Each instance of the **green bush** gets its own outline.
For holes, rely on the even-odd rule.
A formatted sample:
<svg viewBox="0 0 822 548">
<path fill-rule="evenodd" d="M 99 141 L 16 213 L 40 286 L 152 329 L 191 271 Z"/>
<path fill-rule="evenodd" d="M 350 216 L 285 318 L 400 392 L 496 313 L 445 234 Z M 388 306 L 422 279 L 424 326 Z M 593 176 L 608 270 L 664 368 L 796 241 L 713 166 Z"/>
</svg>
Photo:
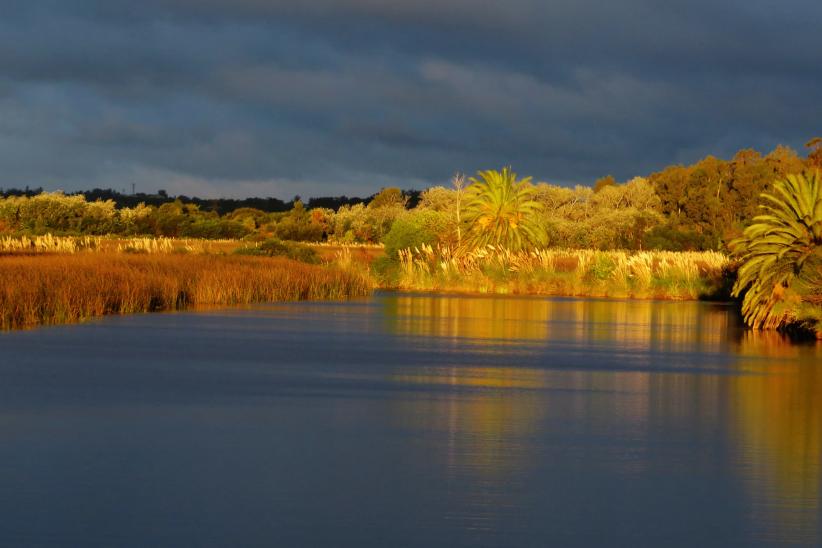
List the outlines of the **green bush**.
<svg viewBox="0 0 822 548">
<path fill-rule="evenodd" d="M 184 237 L 214 239 L 239 239 L 251 232 L 248 227 L 239 222 L 235 221 L 220 219 L 198 219 L 191 222 L 181 225 L 179 231 L 180 236 Z"/>
<path fill-rule="evenodd" d="M 323 230 L 321 226 L 317 224 L 311 223 L 307 216 L 303 218 L 299 218 L 294 216 L 285 216 L 273 226 L 273 232 L 278 239 L 294 241 L 304 241 L 317 242 L 322 240 Z"/>
<path fill-rule="evenodd" d="M 371 264 L 371 272 L 382 287 L 397 287 L 399 280 L 399 266 L 397 261 L 386 255 L 382 255 L 374 260 Z"/>
<path fill-rule="evenodd" d="M 616 266 L 615 262 L 607 255 L 602 253 L 598 253 L 592 265 L 590 266 L 588 274 L 597 280 L 602 281 L 607 280 L 615 270 Z"/>
<path fill-rule="evenodd" d="M 269 219 L 269 215 L 265 212 L 255 208 L 243 207 L 235 210 L 225 216 L 229 220 L 238 222 L 248 227 L 249 229 L 254 230 L 267 223 Z"/>
<path fill-rule="evenodd" d="M 342 206 L 334 216 L 333 223 L 333 232 L 336 240 L 349 243 L 374 243 L 382 241 L 390 230 L 396 220 L 406 213 L 404 206 L 399 204 L 376 207 L 366 207 L 362 204 L 356 204 L 352 206 Z"/>
<path fill-rule="evenodd" d="M 315 250 L 307 246 L 293 243 L 287 243 L 275 238 L 271 238 L 254 247 L 246 247 L 240 248 L 234 251 L 235 254 L 245 255 L 266 256 L 270 257 L 279 256 L 288 258 L 302 262 L 312 264 L 316 264 L 320 262 L 317 254 Z"/>
<path fill-rule="evenodd" d="M 450 233 L 449 218 L 445 213 L 429 210 L 413 210 L 413 211 L 396 219 L 383 240 L 387 257 L 394 259 L 397 257 L 399 250 L 412 247 L 419 247 L 424 244 L 435 245 Z"/>
<path fill-rule="evenodd" d="M 672 251 L 686 251 L 707 250 L 716 248 L 715 244 L 711 245 L 716 239 L 715 235 L 709 234 L 699 234 L 691 230 L 680 230 L 669 225 L 661 225 L 653 228 L 644 234 L 642 241 L 644 249 Z"/>
</svg>

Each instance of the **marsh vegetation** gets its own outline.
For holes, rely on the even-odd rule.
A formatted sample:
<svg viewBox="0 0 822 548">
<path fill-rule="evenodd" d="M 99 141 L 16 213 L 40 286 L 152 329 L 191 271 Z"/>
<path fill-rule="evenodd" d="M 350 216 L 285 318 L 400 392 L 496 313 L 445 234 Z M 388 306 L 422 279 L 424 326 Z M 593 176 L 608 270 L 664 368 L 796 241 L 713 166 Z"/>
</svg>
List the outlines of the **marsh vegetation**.
<svg viewBox="0 0 822 548">
<path fill-rule="evenodd" d="M 755 328 L 795 328 L 818 333 L 822 314 L 822 251 L 822 198 L 817 170 L 822 166 L 822 140 L 813 140 L 807 159 L 782 146 L 764 156 L 750 150 L 741 151 L 728 162 L 710 156 L 691 166 L 674 166 L 621 184 L 608 175 L 589 187 L 566 188 L 521 177 L 509 168 L 479 171 L 474 177 L 455 176 L 450 188 L 439 186 L 418 192 L 387 188 L 365 200 L 338 199 L 338 207 L 307 207 L 296 197 L 285 212 L 242 207 L 220 212 L 221 201 L 211 211 L 179 198 L 119 207 L 113 199 L 91 202 L 82 194 L 8 192 L 0 201 L 0 253 L 7 255 L 87 255 L 76 265 L 97 263 L 101 270 L 123 262 L 121 255 L 169 255 L 158 262 L 176 280 L 175 263 L 205 269 L 207 260 L 216 265 L 241 264 L 242 260 L 284 258 L 320 269 L 356 276 L 362 287 L 553 295 L 672 299 L 730 298 L 731 293 L 741 300 L 746 321 Z M 43 312 L 42 317 L 85 318 L 86 312 Z M 27 268 L 47 270 L 54 259 L 30 262 Z M 93 307 L 89 310 L 128 311 L 131 305 Z M 249 290 L 250 301 L 274 297 Z M 3 257 L 0 268 L 11 268 L 13 261 Z M 163 296 L 161 308 L 169 308 L 171 300 Z M 6 300 L 4 306 L 14 308 L 14 301 Z M 335 204 L 332 199 L 312 203 Z M 151 304 L 132 307 L 150 310 Z"/>
<path fill-rule="evenodd" d="M 392 283 L 402 289 L 440 290 L 505 294 L 518 294 L 656 299 L 681 299 L 720 298 L 727 295 L 729 258 L 719 252 L 635 252 L 561 249 L 540 249 L 513 251 L 492 245 L 459 254 L 447 248 L 435 249 L 429 246 L 403 250 L 399 254 L 399 268 Z"/>
<path fill-rule="evenodd" d="M 19 256 L 3 257 L 0 261 L 0 327 L 5 329 L 74 322 L 102 315 L 174 310 L 200 305 L 227 305 L 279 301 L 329 299 L 341 299 L 368 294 L 371 289 L 370 282 L 360 274 L 331 267 L 310 265 L 283 258 L 182 254 L 75 253 L 40 256 Z"/>
</svg>

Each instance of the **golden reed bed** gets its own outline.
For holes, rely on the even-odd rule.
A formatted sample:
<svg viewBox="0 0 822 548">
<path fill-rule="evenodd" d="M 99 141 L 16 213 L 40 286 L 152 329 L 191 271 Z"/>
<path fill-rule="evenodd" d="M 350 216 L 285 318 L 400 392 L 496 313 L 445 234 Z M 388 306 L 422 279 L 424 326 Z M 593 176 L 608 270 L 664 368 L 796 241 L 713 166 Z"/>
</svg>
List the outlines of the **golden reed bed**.
<svg viewBox="0 0 822 548">
<path fill-rule="evenodd" d="M 282 258 L 178 254 L 173 255 L 153 254 L 80 253 L 36 256 L 8 256 L 0 258 L 0 327 L 5 329 L 74 322 L 100 315 L 182 309 L 194 305 L 244 304 L 262 302 L 322 299 L 340 299 L 368 294 L 371 289 L 370 281 L 363 275 L 333 267 L 309 265 Z"/>
<path fill-rule="evenodd" d="M 442 290 L 551 295 L 632 298 L 695 299 L 720 294 L 726 282 L 731 262 L 726 255 L 716 252 L 620 251 L 605 251 L 586 249 L 542 249 L 514 252 L 489 245 L 463 254 L 442 246 L 435 248 L 425 245 L 420 248 L 406 249 L 399 252 L 399 274 L 396 285 L 402 289 Z"/>
</svg>

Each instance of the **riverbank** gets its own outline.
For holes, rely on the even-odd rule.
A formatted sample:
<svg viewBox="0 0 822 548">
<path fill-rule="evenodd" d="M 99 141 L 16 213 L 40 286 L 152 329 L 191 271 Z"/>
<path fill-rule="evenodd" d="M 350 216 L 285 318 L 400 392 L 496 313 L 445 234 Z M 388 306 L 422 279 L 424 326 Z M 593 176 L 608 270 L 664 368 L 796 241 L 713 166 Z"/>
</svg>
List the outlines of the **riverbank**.
<svg viewBox="0 0 822 548">
<path fill-rule="evenodd" d="M 0 258 L 0 328 L 7 329 L 76 322 L 102 315 L 178 310 L 198 305 L 226 305 L 299 300 L 339 299 L 367 295 L 371 290 L 371 281 L 362 274 L 328 265 L 310 265 L 279 257 L 254 257 L 223 255 L 163 254 L 121 254 L 99 252 L 34 256 L 8 256 Z"/>
<path fill-rule="evenodd" d="M 400 251 L 397 261 L 386 261 L 375 270 L 381 287 L 413 291 L 440 291 L 464 293 L 513 294 L 554 296 L 684 300 L 710 299 L 717 300 L 728 299 L 733 279 L 734 264 L 723 254 L 714 252 L 672 252 L 644 251 L 640 252 L 552 249 L 516 252 L 491 248 L 456 255 L 448 250 L 424 247 Z"/>
<path fill-rule="evenodd" d="M 631 299 L 737 301 L 731 294 L 737 276 L 738 262 L 719 252 L 607 251 L 584 249 L 540 249 L 516 252 L 489 247 L 458 255 L 446 248 L 423 247 L 401 250 L 394 261 L 386 257 L 374 265 L 374 275 L 382 289 L 470 294 L 498 294 Z M 805 296 L 786 293 L 780 303 L 789 319 L 777 330 L 795 339 L 822 339 L 822 308 L 818 295 L 819 289 L 805 288 Z"/>
<path fill-rule="evenodd" d="M 79 321 L 97 315 L 179 309 L 199 305 L 223 305 L 303 299 L 334 299 L 363 295 L 375 289 L 471 294 L 496 294 L 658 300 L 732 300 L 729 292 L 735 281 L 737 263 L 718 252 L 607 251 L 554 248 L 515 252 L 489 247 L 458 254 L 446 248 L 421 247 L 402 250 L 392 258 L 380 246 L 307 245 L 277 241 L 276 247 L 265 242 L 158 238 L 55 237 L 48 235 L 34 238 L 2 238 L 0 246 L 0 329 Z M 796 315 L 797 320 L 782 330 L 794 336 L 822 338 L 817 315 Z M 293 261 L 285 257 L 298 259 L 315 264 Z"/>
</svg>

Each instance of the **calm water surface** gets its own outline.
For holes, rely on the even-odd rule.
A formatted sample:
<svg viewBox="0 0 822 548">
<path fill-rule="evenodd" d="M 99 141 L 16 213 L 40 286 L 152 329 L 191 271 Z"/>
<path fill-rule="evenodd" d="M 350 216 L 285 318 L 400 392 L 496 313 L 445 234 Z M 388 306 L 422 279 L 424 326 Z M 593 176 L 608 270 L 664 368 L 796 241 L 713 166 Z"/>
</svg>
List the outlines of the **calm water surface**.
<svg viewBox="0 0 822 548">
<path fill-rule="evenodd" d="M 299 303 L 214 311 L 109 318 L 82 325 L 0 334 L 0 546 L 605 546 L 822 545 L 822 345 L 791 345 L 776 337 L 743 331 L 730 308 L 716 304 L 379 294 L 370 299 L 344 303 Z"/>
</svg>

